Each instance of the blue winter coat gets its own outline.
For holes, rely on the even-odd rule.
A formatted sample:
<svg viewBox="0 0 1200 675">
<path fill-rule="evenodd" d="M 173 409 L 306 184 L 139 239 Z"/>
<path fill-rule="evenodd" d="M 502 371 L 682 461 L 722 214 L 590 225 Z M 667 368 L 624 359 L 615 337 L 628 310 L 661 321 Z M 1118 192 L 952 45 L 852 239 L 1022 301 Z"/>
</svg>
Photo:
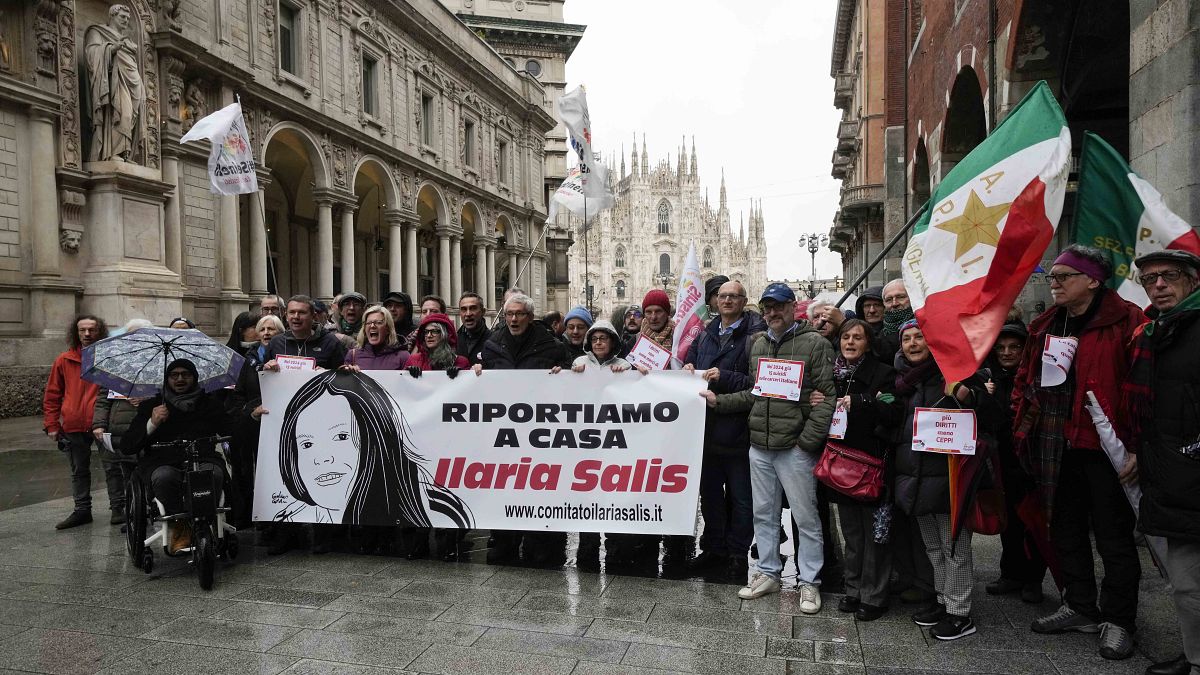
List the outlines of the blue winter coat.
<svg viewBox="0 0 1200 675">
<path fill-rule="evenodd" d="M 748 371 L 749 359 L 750 337 L 767 329 L 765 323 L 757 313 L 744 312 L 742 322 L 735 330 L 723 347 L 719 336 L 721 324 L 719 317 L 713 319 L 704 332 L 700 334 L 690 347 L 683 363 L 693 365 L 698 372 L 715 367 L 721 371 L 719 379 L 709 384 L 709 389 L 720 395 L 751 389 L 754 384 L 754 375 Z M 720 413 L 711 408 L 707 411 L 705 433 L 705 453 L 747 453 L 750 444 L 748 418 L 746 412 Z"/>
</svg>

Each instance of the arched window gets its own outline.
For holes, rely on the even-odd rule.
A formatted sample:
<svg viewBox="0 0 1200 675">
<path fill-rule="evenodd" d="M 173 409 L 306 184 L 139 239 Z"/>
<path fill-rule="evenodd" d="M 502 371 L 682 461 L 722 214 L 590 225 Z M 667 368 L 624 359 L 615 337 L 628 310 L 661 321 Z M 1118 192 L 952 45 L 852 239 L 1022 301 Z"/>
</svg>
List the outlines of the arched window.
<svg viewBox="0 0 1200 675">
<path fill-rule="evenodd" d="M 616 283 L 616 297 L 619 299 L 624 299 L 626 291 L 626 285 L 624 280 L 618 280 Z"/>
<path fill-rule="evenodd" d="M 659 234 L 670 234 L 670 215 L 671 211 L 669 203 L 664 199 L 658 206 L 658 230 Z"/>
<path fill-rule="evenodd" d="M 618 268 L 625 268 L 625 248 L 622 246 L 618 246 L 616 250 L 615 257 L 615 266 Z"/>
<path fill-rule="evenodd" d="M 704 251 L 703 258 L 703 266 L 709 268 L 713 267 L 713 251 L 711 247 L 706 247 Z"/>
<path fill-rule="evenodd" d="M 672 268 L 670 254 L 664 253 L 659 256 L 659 275 L 670 275 Z"/>
</svg>

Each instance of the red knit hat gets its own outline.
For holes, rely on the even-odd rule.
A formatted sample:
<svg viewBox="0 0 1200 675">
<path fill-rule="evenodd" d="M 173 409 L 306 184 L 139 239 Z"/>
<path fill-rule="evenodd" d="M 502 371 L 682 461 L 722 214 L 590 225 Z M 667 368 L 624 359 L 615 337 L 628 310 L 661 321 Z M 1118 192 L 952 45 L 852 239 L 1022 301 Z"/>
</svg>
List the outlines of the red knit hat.
<svg viewBox="0 0 1200 675">
<path fill-rule="evenodd" d="M 644 312 L 650 306 L 655 305 L 664 309 L 667 313 L 671 313 L 671 306 L 669 298 L 666 292 L 660 289 L 653 289 L 645 295 L 642 306 Z"/>
</svg>

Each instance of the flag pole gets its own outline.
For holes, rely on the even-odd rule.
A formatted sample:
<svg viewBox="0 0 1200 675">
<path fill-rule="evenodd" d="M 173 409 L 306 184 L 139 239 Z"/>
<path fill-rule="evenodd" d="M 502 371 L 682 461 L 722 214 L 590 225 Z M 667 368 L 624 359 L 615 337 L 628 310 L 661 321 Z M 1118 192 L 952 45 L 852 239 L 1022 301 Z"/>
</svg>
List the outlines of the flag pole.
<svg viewBox="0 0 1200 675">
<path fill-rule="evenodd" d="M 886 244 L 864 271 L 854 280 L 853 284 L 847 284 L 844 294 L 834 305 L 838 307 L 849 298 L 856 288 L 864 282 L 870 274 L 904 236 L 908 234 L 930 205 L 926 202 L 907 222 Z"/>
<path fill-rule="evenodd" d="M 584 190 L 583 197 L 584 211 L 582 228 L 584 240 L 585 258 L 584 290 L 585 296 L 585 305 L 590 315 L 591 312 L 591 299 L 589 274 L 590 268 L 588 246 L 587 199 L 587 194 Z"/>
</svg>

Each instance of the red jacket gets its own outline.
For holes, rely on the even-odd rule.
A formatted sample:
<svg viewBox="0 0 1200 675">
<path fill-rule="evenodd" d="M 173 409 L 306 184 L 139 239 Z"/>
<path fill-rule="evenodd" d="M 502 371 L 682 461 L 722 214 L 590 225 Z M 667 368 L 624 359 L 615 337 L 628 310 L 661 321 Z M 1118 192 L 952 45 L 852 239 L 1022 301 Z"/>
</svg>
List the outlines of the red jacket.
<svg viewBox="0 0 1200 675">
<path fill-rule="evenodd" d="M 422 371 L 434 370 L 429 361 L 428 349 L 420 335 L 421 328 L 428 324 L 436 322 L 441 324 L 446 330 L 451 351 L 456 351 L 457 345 L 457 332 L 452 322 L 446 314 L 435 313 L 426 316 L 421 320 L 415 333 L 413 352 L 407 362 L 406 367 L 418 366 Z M 455 361 L 454 367 L 461 369 L 471 368 L 470 362 L 465 356 L 457 355 Z"/>
<path fill-rule="evenodd" d="M 1100 441 L 1090 416 L 1084 407 L 1087 403 L 1086 391 L 1092 391 L 1111 420 L 1119 438 L 1123 440 L 1130 451 L 1135 449 L 1130 441 L 1128 420 L 1120 406 L 1120 385 L 1127 376 L 1130 360 L 1131 339 L 1136 328 L 1148 320 L 1141 309 L 1121 298 L 1115 291 L 1105 289 L 1096 313 L 1081 334 L 1074 362 L 1075 386 L 1070 414 L 1065 422 L 1064 436 L 1071 447 L 1100 450 Z M 1024 453 L 1028 436 L 1035 431 L 1039 409 L 1036 398 L 1035 387 L 1040 370 L 1047 331 L 1059 316 L 1059 307 L 1052 307 L 1032 321 L 1029 327 L 1029 335 L 1012 391 L 1012 404 L 1014 411 L 1014 441 L 1018 453 Z"/>
<path fill-rule="evenodd" d="M 43 399 L 44 429 L 49 433 L 63 431 L 68 433 L 91 432 L 95 401 L 99 385 L 81 380 L 81 350 L 73 349 L 59 354 L 54 363 L 45 390 Z"/>
</svg>

